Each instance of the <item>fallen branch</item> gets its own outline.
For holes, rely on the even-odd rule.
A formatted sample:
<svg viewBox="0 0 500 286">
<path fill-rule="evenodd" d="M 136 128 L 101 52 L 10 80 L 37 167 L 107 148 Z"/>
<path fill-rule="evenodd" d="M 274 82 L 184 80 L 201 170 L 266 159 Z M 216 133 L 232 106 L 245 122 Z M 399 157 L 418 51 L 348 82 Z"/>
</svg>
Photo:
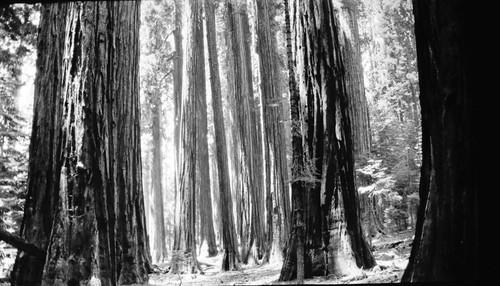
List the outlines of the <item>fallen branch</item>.
<svg viewBox="0 0 500 286">
<path fill-rule="evenodd" d="M 0 228 L 0 240 L 2 240 L 16 248 L 29 254 L 40 259 L 44 260 L 46 255 L 46 252 L 35 245 L 26 241 L 17 235 L 8 232 L 2 228 Z"/>
</svg>

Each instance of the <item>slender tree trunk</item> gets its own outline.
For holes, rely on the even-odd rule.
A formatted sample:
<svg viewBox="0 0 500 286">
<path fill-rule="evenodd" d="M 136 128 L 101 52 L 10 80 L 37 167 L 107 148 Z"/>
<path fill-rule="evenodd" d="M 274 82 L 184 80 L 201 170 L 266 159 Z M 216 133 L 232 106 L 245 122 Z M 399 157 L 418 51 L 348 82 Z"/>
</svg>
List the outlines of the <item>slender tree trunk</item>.
<svg viewBox="0 0 500 286">
<path fill-rule="evenodd" d="M 174 0 L 174 5 L 175 15 L 174 21 L 175 21 L 173 34 L 175 47 L 175 56 L 173 62 L 173 80 L 174 112 L 174 145 L 175 149 L 174 160 L 175 167 L 174 176 L 174 187 L 175 191 L 174 198 L 175 202 L 174 207 L 174 236 L 172 248 L 175 249 L 180 249 L 181 236 L 180 223 L 180 211 L 180 199 L 178 195 L 179 183 L 179 172 L 178 168 L 179 164 L 179 156 L 180 148 L 179 144 L 180 140 L 180 119 L 181 111 L 182 89 L 183 75 L 182 77 L 183 63 L 182 32 L 182 2 L 179 0 Z"/>
<path fill-rule="evenodd" d="M 37 66 L 38 72 L 35 85 L 35 111 L 31 148 L 28 195 L 21 236 L 47 252 L 45 263 L 36 261 L 24 252 L 18 254 L 13 275 L 13 283 L 17 285 L 98 283 L 104 285 L 147 283 L 150 266 L 149 247 L 145 226 L 140 149 L 139 124 L 140 120 L 138 63 L 139 57 L 139 2 L 122 3 L 100 2 L 46 4 L 42 8 Z M 48 146 L 40 147 L 44 140 L 48 140 Z"/>
<path fill-rule="evenodd" d="M 197 81 L 200 85 L 196 87 L 198 94 L 196 98 L 197 110 L 196 116 L 197 122 L 197 161 L 199 173 L 199 192 L 201 201 L 199 205 L 201 226 L 200 230 L 202 237 L 207 239 L 209 256 L 213 256 L 217 254 L 215 243 L 215 235 L 213 225 L 210 183 L 210 171 L 207 136 L 208 131 L 207 120 L 206 86 L 205 71 L 205 55 L 204 38 L 202 36 L 194 40 L 197 47 L 197 58 L 201 63 L 197 71 Z M 203 35 L 203 22 L 200 16 L 196 25 L 200 27 Z M 202 242 L 200 239 L 200 246 Z"/>
<path fill-rule="evenodd" d="M 455 1 L 413 1 L 414 8 L 422 120 L 422 161 L 420 185 L 420 204 L 418 210 L 415 237 L 408 265 L 403 276 L 404 282 L 439 281 L 475 282 L 479 280 L 480 253 L 478 235 L 478 157 L 478 127 L 474 112 L 478 106 L 471 89 L 472 85 L 470 80 L 472 71 L 470 55 L 466 49 L 467 7 Z"/>
<path fill-rule="evenodd" d="M 167 257 L 167 253 L 165 235 L 164 202 L 163 201 L 162 172 L 162 159 L 161 146 L 162 142 L 161 129 L 161 98 L 159 93 L 152 95 L 151 117 L 152 115 L 152 156 L 151 181 L 154 209 L 153 217 L 154 221 L 153 260 L 157 263 L 162 263 Z"/>
<path fill-rule="evenodd" d="M 273 239 L 272 205 L 272 193 L 277 192 L 283 197 L 287 197 L 288 187 L 287 176 L 288 178 L 286 161 L 284 159 L 286 152 L 283 137 L 284 132 L 281 123 L 283 119 L 281 97 L 278 87 L 279 78 L 277 74 L 277 62 L 275 58 L 276 50 L 275 38 L 271 30 L 271 22 L 270 17 L 272 6 L 271 1 L 266 0 L 262 1 L 256 1 L 256 22 L 258 38 L 257 49 L 259 56 L 260 69 L 261 95 L 263 104 L 263 122 L 265 138 L 265 155 L 266 165 L 272 166 L 267 174 L 268 180 L 273 182 L 266 184 L 267 231 L 266 240 L 266 255 L 263 261 L 268 261 L 271 253 L 271 247 Z M 284 206 L 282 209 L 284 218 L 288 218 L 288 210 L 286 202 L 282 201 Z"/>
<path fill-rule="evenodd" d="M 200 58 L 200 46 L 196 44 L 203 35 L 203 29 L 199 24 L 201 20 L 202 6 L 196 1 L 188 1 L 185 6 L 185 13 L 184 46 L 185 48 L 183 58 L 184 65 L 183 70 L 182 100 L 181 104 L 179 146 L 180 150 L 178 167 L 179 175 L 178 195 L 180 199 L 180 212 L 176 213 L 180 216 L 180 235 L 181 241 L 176 243 L 174 241 L 176 256 L 172 256 L 172 265 L 170 273 L 178 273 L 183 270 L 179 268 L 184 261 L 188 267 L 190 272 L 202 272 L 197 260 L 196 253 L 196 229 L 195 224 L 196 204 L 196 168 L 198 143 L 197 138 L 198 127 L 196 123 L 196 115 L 199 111 L 196 102 L 197 98 L 206 95 L 201 93 L 199 87 L 205 83 L 199 75 L 198 71 L 204 63 L 203 58 Z M 181 260 L 177 255 L 182 255 Z"/>
<path fill-rule="evenodd" d="M 221 270 L 234 270 L 238 268 L 237 244 L 233 218 L 233 208 L 232 204 L 226 143 L 221 91 L 219 72 L 219 66 L 217 52 L 214 5 L 211 0 L 204 0 L 205 10 L 208 54 L 213 112 L 216 148 L 217 170 L 219 185 L 219 193 L 220 197 L 219 201 L 221 218 L 220 226 L 222 229 L 222 237 L 224 251 Z"/>
</svg>

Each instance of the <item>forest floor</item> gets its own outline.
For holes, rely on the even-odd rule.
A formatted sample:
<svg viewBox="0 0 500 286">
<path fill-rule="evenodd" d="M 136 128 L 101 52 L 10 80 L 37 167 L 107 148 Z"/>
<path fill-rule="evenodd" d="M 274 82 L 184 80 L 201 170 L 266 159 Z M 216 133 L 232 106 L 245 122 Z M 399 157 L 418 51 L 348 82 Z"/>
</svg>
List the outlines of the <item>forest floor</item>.
<svg viewBox="0 0 500 286">
<path fill-rule="evenodd" d="M 183 274 L 177 275 L 164 273 L 169 267 L 169 263 L 159 264 L 159 273 L 151 274 L 149 278 L 149 285 L 189 285 L 193 286 L 212 285 L 280 285 L 295 284 L 295 281 L 285 282 L 278 281 L 282 265 L 282 261 L 273 261 L 267 264 L 261 265 L 250 264 L 241 266 L 241 270 L 235 271 L 219 272 L 222 257 L 219 255 L 214 257 L 199 257 L 200 265 L 205 274 Z M 318 276 L 304 280 L 304 284 L 361 284 L 384 283 L 400 283 L 403 272 L 406 267 L 410 253 L 413 240 L 413 230 L 410 231 L 391 234 L 381 236 L 372 240 L 372 248 L 377 264 L 373 269 L 361 270 L 355 274 L 342 277 L 326 276 Z M 0 273 L 0 286 L 7 285 L 11 285 L 5 280 L 6 273 Z M 9 267 L 10 269 L 13 263 L 13 259 L 10 260 Z"/>
<path fill-rule="evenodd" d="M 341 277 L 327 276 L 319 276 L 304 280 L 304 284 L 361 284 L 384 283 L 400 283 L 403 272 L 406 267 L 410 253 L 413 240 L 413 230 L 410 231 L 385 235 L 372 240 L 373 252 L 377 265 L 372 269 L 362 270 L 353 275 Z M 276 261 L 262 265 L 242 265 L 241 270 L 235 271 L 219 272 L 220 267 L 221 255 L 212 258 L 204 257 L 199 257 L 200 265 L 205 274 L 182 274 L 178 275 L 170 274 L 154 274 L 150 275 L 149 285 L 189 285 L 193 286 L 204 285 L 278 285 L 295 284 L 295 281 L 285 282 L 278 281 L 282 265 L 282 261 Z M 168 264 L 162 264 L 160 268 L 166 269 Z"/>
</svg>

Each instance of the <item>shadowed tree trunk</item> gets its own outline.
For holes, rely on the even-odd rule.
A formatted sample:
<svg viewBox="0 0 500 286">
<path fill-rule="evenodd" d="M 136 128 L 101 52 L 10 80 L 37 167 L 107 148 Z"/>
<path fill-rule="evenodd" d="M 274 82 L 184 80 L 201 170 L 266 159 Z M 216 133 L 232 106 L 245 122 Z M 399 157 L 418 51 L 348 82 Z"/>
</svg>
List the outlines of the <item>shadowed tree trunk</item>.
<svg viewBox="0 0 500 286">
<path fill-rule="evenodd" d="M 348 98 L 346 83 L 345 64 L 343 59 L 341 43 L 339 39 L 339 25 L 332 2 L 316 1 L 309 3 L 296 1 L 293 6 L 293 28 L 292 32 L 298 83 L 298 91 L 304 105 L 300 106 L 304 120 L 305 134 L 304 150 L 306 156 L 301 176 L 305 182 L 304 201 L 305 246 L 307 254 L 305 276 L 331 274 L 338 276 L 348 274 L 360 268 L 372 268 L 375 262 L 362 231 L 359 215 L 357 192 L 354 183 L 354 167 Z M 282 280 L 293 277 L 293 269 L 285 264 L 282 270 Z"/>
<path fill-rule="evenodd" d="M 479 265 L 483 264 L 479 258 L 478 221 L 478 154 L 477 150 L 479 134 L 475 131 L 478 126 L 475 120 L 476 97 L 471 91 L 471 59 L 466 48 L 467 8 L 463 3 L 454 1 L 413 1 L 414 8 L 422 122 L 422 161 L 420 185 L 420 205 L 418 210 L 415 237 L 408 265 L 403 276 L 404 282 L 441 281 L 474 282 L 479 280 Z"/>
<path fill-rule="evenodd" d="M 140 3 L 131 1 L 122 3 L 108 2 L 61 3 L 42 5 L 38 44 L 37 75 L 35 83 L 35 108 L 30 150 L 28 193 L 21 233 L 22 237 L 47 252 L 45 263 L 36 260 L 24 252 L 19 252 L 13 272 L 13 283 L 17 285 L 98 283 L 105 285 L 147 283 L 150 266 L 149 248 L 146 231 L 143 200 L 140 149 L 139 77 L 138 72 Z"/>
<path fill-rule="evenodd" d="M 212 100 L 216 148 L 216 157 L 218 170 L 217 171 L 219 183 L 219 197 L 220 213 L 222 220 L 220 223 L 224 251 L 221 270 L 236 270 L 238 267 L 237 242 L 233 218 L 233 210 L 230 185 L 228 161 L 227 154 L 222 101 L 217 50 L 214 5 L 210 0 L 204 0 L 206 22 L 208 57 L 210 73 L 211 92 Z"/>
<path fill-rule="evenodd" d="M 279 279 L 279 281 L 288 281 L 296 278 L 298 283 L 302 283 L 305 275 L 305 267 L 304 236 L 303 207 L 304 203 L 304 194 L 306 187 L 302 175 L 304 168 L 304 155 L 303 140 L 302 136 L 303 132 L 300 105 L 300 96 L 296 81 L 296 76 L 293 56 L 290 12 L 288 0 L 284 0 L 287 55 L 287 66 L 289 74 L 290 113 L 292 141 L 292 169 L 291 179 L 293 220 L 290 221 L 291 226 L 290 238 L 285 249 L 285 255 Z"/>
</svg>

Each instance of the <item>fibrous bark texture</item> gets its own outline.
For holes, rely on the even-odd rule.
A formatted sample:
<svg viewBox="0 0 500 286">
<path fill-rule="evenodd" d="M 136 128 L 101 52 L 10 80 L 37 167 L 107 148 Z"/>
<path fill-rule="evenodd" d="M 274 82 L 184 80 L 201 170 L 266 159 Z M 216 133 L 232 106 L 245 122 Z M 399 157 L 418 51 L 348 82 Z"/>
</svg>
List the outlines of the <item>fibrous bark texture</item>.
<svg viewBox="0 0 500 286">
<path fill-rule="evenodd" d="M 306 257 L 305 275 L 332 273 L 337 276 L 347 274 L 358 268 L 371 268 L 376 263 L 364 238 L 359 216 L 357 192 L 354 183 L 354 166 L 348 96 L 346 82 L 345 62 L 339 37 L 340 30 L 333 3 L 328 1 L 313 1 L 309 3 L 297 1 L 293 5 L 292 16 L 292 34 L 296 65 L 298 88 L 301 100 L 300 115 L 303 119 L 303 126 L 305 156 L 303 168 L 299 173 L 299 178 L 305 185 L 304 200 L 305 247 L 310 256 Z"/>
<path fill-rule="evenodd" d="M 474 108 L 478 105 L 471 90 L 471 70 L 469 54 L 466 49 L 466 6 L 455 1 L 413 1 L 414 9 L 422 120 L 422 161 L 420 185 L 420 205 L 418 210 L 415 237 L 408 266 L 403 276 L 403 281 L 419 282 L 424 281 L 451 281 L 470 282 L 479 280 L 479 268 L 478 211 L 478 167 L 477 137 Z"/>
<path fill-rule="evenodd" d="M 144 283 L 148 280 L 147 272 L 150 268 L 149 248 L 145 225 L 140 150 L 139 75 L 138 77 L 140 5 L 137 1 L 119 3 L 111 2 L 60 3 L 43 5 L 42 9 L 38 42 L 37 77 L 35 83 L 35 111 L 30 152 L 29 184 L 21 235 L 26 240 L 33 243 L 48 253 L 44 261 L 36 261 L 23 251 L 18 254 L 13 275 L 13 283 L 17 285 L 98 283 L 105 285 Z"/>
</svg>

